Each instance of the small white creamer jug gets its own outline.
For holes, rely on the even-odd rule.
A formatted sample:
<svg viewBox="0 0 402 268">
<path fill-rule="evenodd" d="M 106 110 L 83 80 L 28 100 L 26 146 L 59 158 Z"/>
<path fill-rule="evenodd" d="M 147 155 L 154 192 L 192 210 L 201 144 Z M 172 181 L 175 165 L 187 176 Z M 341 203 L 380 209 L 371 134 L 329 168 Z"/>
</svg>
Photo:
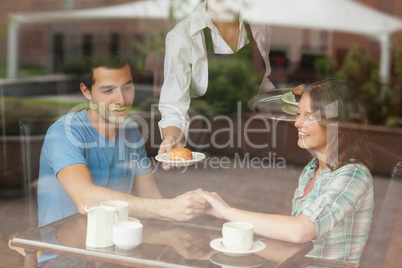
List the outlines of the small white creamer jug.
<svg viewBox="0 0 402 268">
<path fill-rule="evenodd" d="M 113 246 L 113 227 L 115 210 L 104 206 L 100 206 L 90 207 L 87 206 L 83 209 L 88 213 L 87 220 L 87 225 L 86 246 L 90 248 L 102 248 L 109 247 Z"/>
</svg>

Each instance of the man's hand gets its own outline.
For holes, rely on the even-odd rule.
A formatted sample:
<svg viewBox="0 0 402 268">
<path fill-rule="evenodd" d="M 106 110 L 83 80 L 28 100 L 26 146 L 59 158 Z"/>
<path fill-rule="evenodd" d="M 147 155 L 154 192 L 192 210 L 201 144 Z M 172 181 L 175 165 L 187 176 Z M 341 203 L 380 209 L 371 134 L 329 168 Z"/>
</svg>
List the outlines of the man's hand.
<svg viewBox="0 0 402 268">
<path fill-rule="evenodd" d="M 187 192 L 174 198 L 169 200 L 166 205 L 167 207 L 167 218 L 176 221 L 185 221 L 190 220 L 204 213 L 207 202 L 200 194 L 202 192 L 201 188 L 196 190 Z"/>
</svg>

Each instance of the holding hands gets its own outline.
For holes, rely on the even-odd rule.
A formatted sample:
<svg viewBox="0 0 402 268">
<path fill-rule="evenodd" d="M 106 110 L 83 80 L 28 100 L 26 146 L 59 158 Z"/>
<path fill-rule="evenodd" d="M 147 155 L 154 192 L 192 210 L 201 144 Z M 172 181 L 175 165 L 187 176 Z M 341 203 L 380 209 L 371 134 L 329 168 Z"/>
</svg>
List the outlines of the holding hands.
<svg viewBox="0 0 402 268">
<path fill-rule="evenodd" d="M 201 189 L 197 189 L 192 191 L 189 191 L 174 198 L 169 200 L 166 210 L 169 214 L 165 215 L 168 219 L 176 221 L 187 221 L 195 218 L 202 214 L 206 214 L 222 219 L 227 219 L 232 208 L 215 192 L 206 192 Z"/>
<path fill-rule="evenodd" d="M 195 190 L 187 192 L 174 198 L 168 201 L 170 201 L 167 205 L 166 211 L 170 214 L 166 217 L 177 221 L 187 221 L 197 217 L 201 214 L 205 213 L 205 210 L 207 202 L 201 195 L 204 192 L 200 189 Z"/>
<path fill-rule="evenodd" d="M 214 192 L 205 192 L 205 191 L 200 193 L 200 194 L 211 206 L 210 208 L 206 208 L 205 212 L 203 213 L 222 219 L 226 219 L 228 213 L 231 209 L 231 208 L 220 196 L 220 195 Z"/>
</svg>

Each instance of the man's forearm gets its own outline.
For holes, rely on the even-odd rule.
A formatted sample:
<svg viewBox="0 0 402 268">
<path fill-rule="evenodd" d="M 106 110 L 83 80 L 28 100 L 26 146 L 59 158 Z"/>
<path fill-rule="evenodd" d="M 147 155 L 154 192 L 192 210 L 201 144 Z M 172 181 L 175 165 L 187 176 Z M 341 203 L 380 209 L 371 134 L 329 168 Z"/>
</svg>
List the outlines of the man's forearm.
<svg viewBox="0 0 402 268">
<path fill-rule="evenodd" d="M 204 213 L 206 201 L 200 196 L 201 189 L 190 191 L 180 195 L 172 199 L 139 197 L 120 192 L 99 186 L 95 186 L 87 192 L 87 202 L 82 204 L 92 205 L 93 206 L 98 205 L 102 202 L 108 200 L 120 200 L 128 202 L 130 204 L 129 215 L 134 217 L 143 218 L 150 218 L 175 221 L 185 221 L 190 220 Z M 81 211 L 84 215 L 83 208 L 86 205 L 81 205 Z"/>
<path fill-rule="evenodd" d="M 81 204 L 77 204 L 78 208 L 81 213 L 83 212 L 86 205 L 91 206 L 95 206 L 100 205 L 103 201 L 112 200 L 119 200 L 124 201 L 129 203 L 129 215 L 135 217 L 144 218 L 169 219 L 166 213 L 168 204 L 170 203 L 170 199 L 157 199 L 151 198 L 139 197 L 121 192 L 103 187 L 99 186 L 95 186 L 91 189 L 88 189 L 87 192 L 82 195 L 87 197 L 79 203 Z"/>
</svg>

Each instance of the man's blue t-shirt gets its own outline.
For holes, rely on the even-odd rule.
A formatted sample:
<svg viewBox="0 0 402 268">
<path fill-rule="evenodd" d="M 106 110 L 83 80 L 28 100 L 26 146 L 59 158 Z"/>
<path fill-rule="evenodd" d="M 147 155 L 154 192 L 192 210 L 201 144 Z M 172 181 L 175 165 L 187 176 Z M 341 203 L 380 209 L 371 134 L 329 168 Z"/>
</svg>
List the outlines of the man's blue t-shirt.
<svg viewBox="0 0 402 268">
<path fill-rule="evenodd" d="M 38 187 L 38 211 L 39 227 L 79 212 L 75 205 L 56 177 L 57 173 L 63 168 L 73 164 L 84 164 L 88 166 L 93 178 L 93 184 L 126 193 L 131 193 L 135 176 L 147 174 L 151 169 L 144 146 L 144 141 L 136 123 L 129 118 L 121 125 L 115 141 L 111 142 L 95 130 L 88 116 L 87 111 L 83 110 L 79 112 L 66 114 L 53 124 L 48 130 L 42 149 L 40 160 L 40 167 Z"/>
</svg>

